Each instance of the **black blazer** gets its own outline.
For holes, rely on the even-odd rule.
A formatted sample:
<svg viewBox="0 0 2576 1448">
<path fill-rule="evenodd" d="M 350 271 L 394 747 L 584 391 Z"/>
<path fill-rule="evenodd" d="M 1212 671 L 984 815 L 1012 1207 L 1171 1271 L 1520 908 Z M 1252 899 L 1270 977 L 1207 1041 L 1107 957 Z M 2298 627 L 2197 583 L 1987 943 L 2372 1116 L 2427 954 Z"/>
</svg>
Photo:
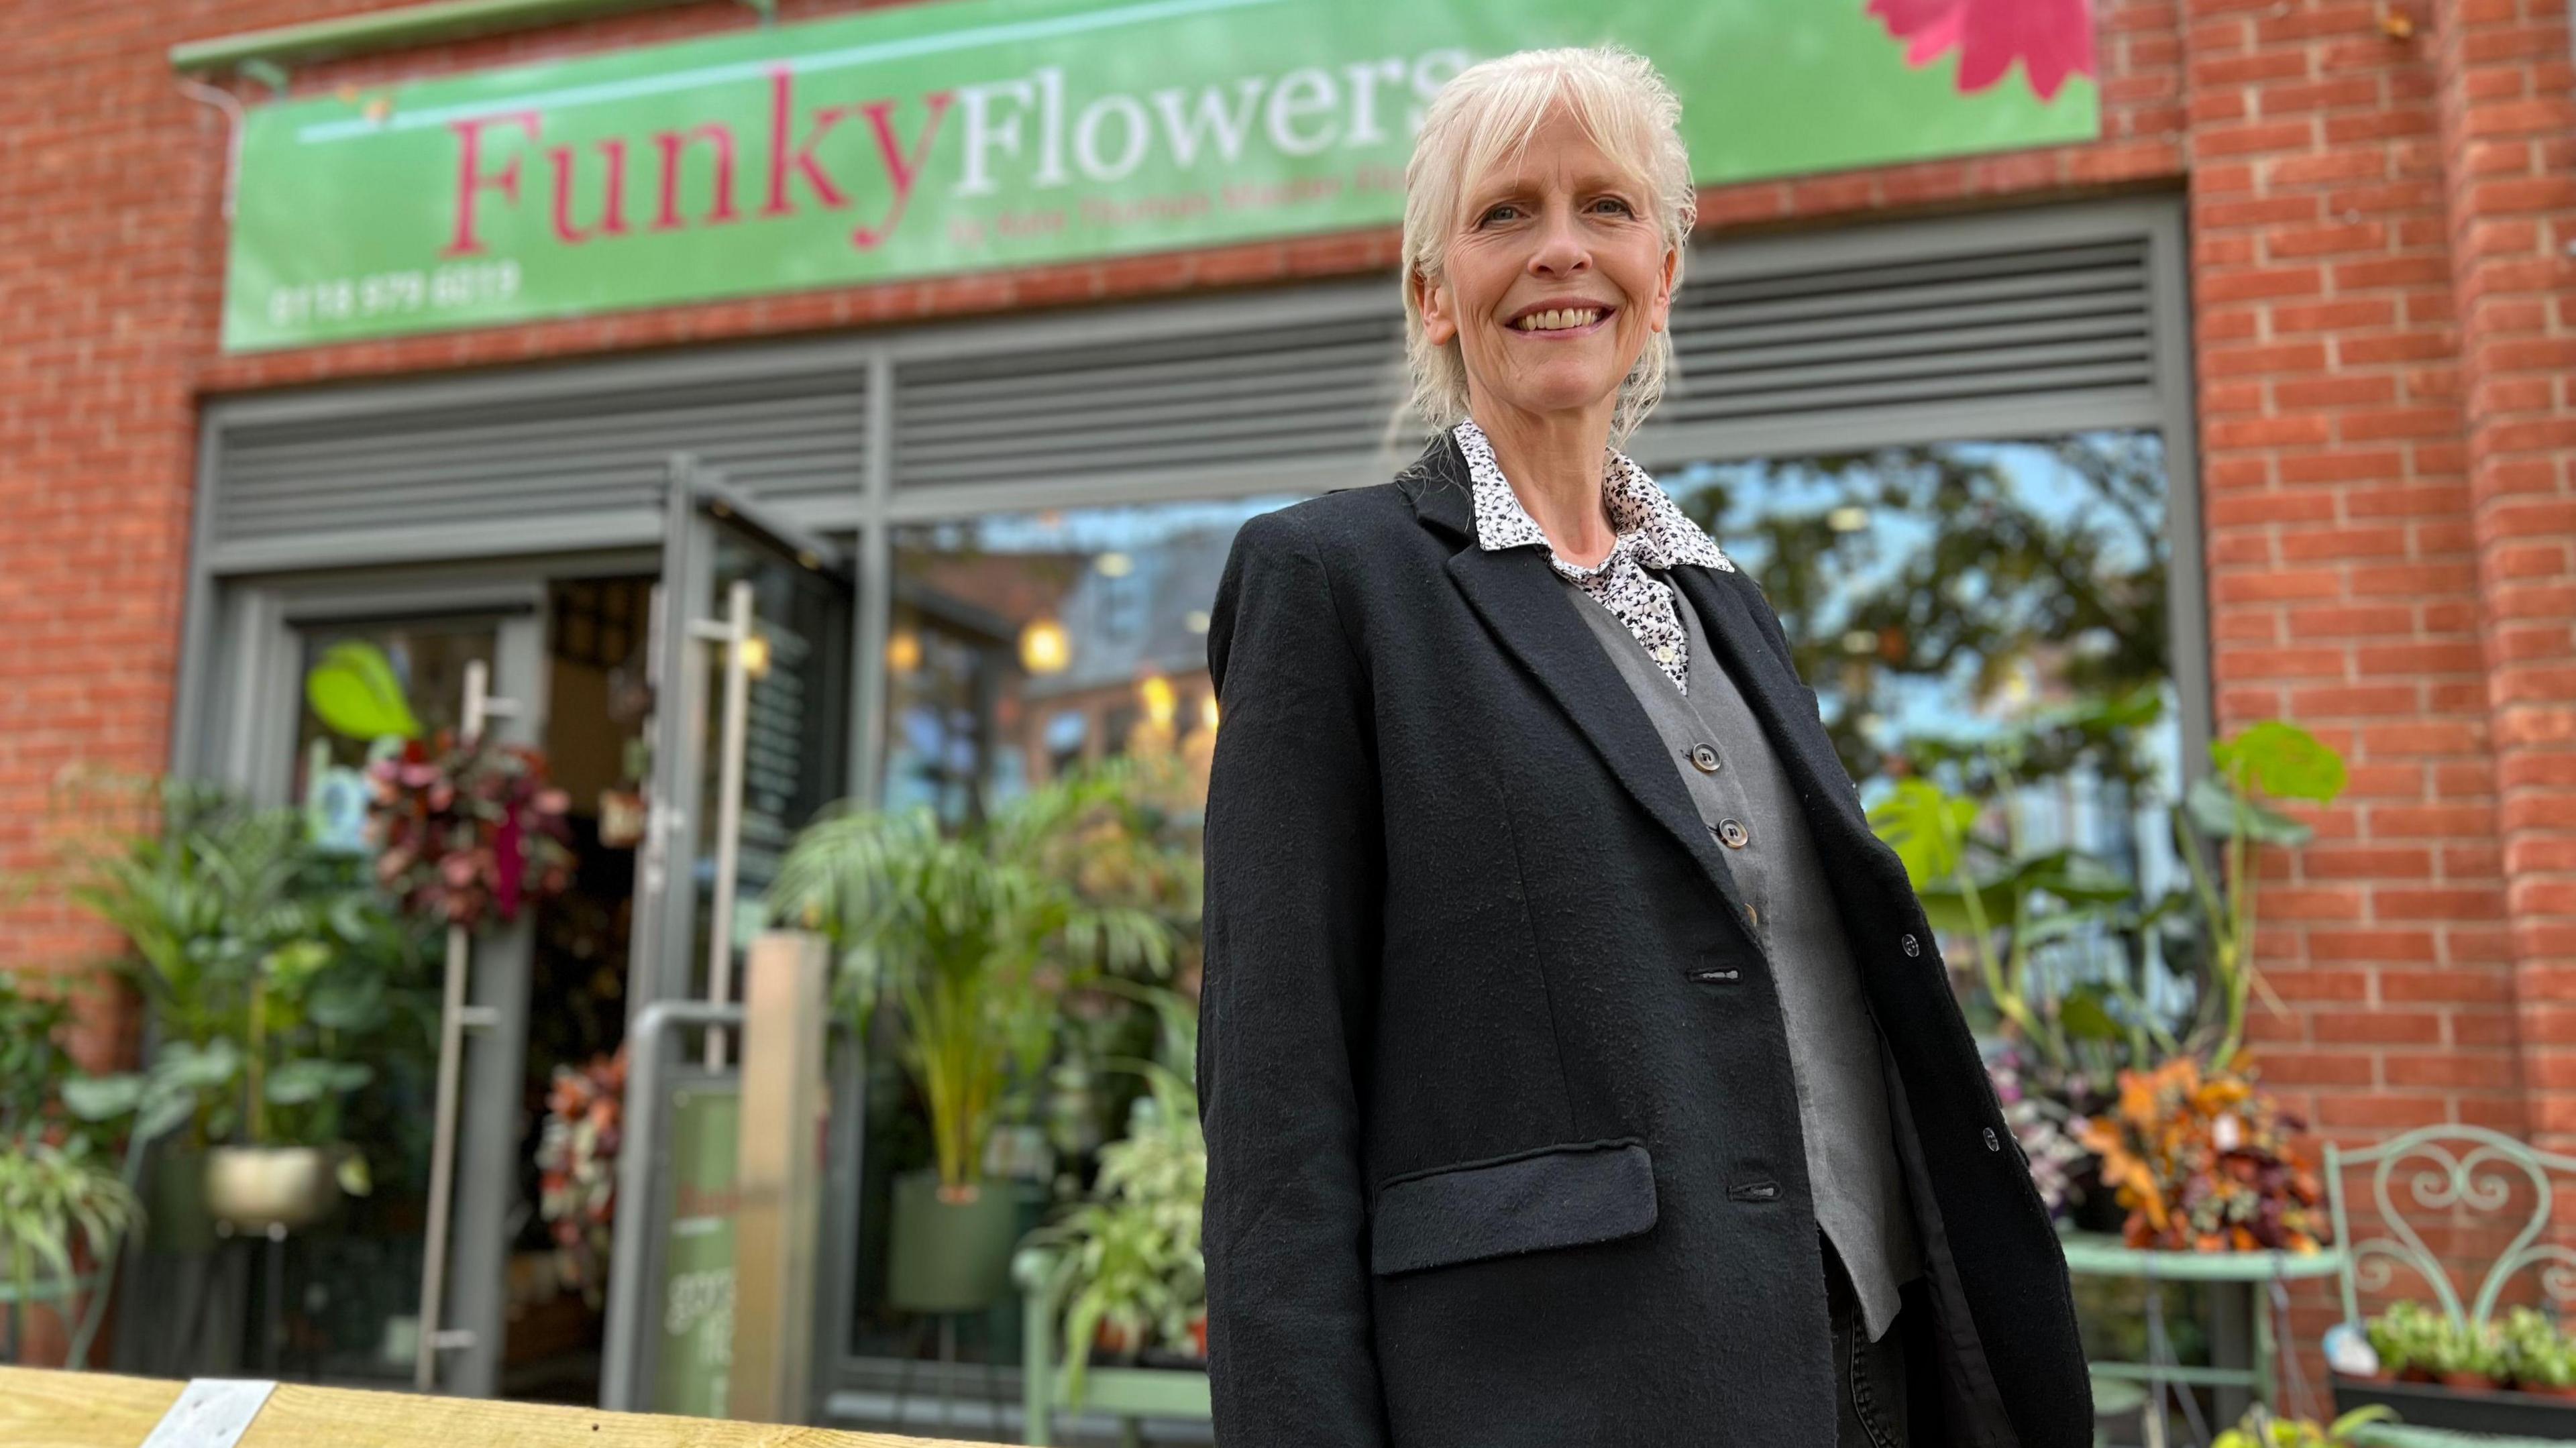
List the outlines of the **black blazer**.
<svg viewBox="0 0 2576 1448">
<path fill-rule="evenodd" d="M 1211 614 L 1208 661 L 1221 698 L 1206 821 L 1205 960 L 1198 1073 L 1210 1162 L 1204 1222 L 1216 1435 L 1224 1448 L 1825 1447 L 1837 1425 L 1824 1281 L 1780 1008 L 1726 868 L 1650 722 L 1536 550 L 1476 547 L 1466 465 L 1445 432 L 1393 483 L 1338 492 L 1253 519 L 1234 541 Z M 1901 863 L 1869 830 L 1762 593 L 1743 574 L 1686 565 L 1672 570 L 1798 786 L 1897 1075 L 1890 1097 L 1928 1277 L 1912 1326 L 1939 1391 L 1917 1394 L 1918 1444 L 2078 1448 L 2091 1442 L 2091 1398 L 2060 1247 L 1998 1106 Z"/>
</svg>

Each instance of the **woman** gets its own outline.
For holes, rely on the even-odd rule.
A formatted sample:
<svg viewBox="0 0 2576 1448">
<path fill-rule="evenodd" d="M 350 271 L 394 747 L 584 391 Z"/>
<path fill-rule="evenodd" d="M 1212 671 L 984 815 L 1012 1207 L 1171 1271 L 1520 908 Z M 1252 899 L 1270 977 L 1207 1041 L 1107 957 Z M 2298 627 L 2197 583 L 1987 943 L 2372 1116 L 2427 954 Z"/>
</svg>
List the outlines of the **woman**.
<svg viewBox="0 0 2576 1448">
<path fill-rule="evenodd" d="M 1761 592 L 1616 449 L 1655 403 L 1668 361 L 1667 319 L 1695 206 L 1674 99 L 1644 61 L 1614 50 L 1527 52 L 1467 69 L 1433 101 L 1407 172 L 1404 290 L 1416 409 L 1442 429 L 1392 484 L 1343 491 L 1251 520 L 1234 544 L 1212 612 L 1208 654 L 1223 706 L 1208 800 L 1200 1084 L 1210 1158 L 1205 1227 L 1216 1431 L 1224 1448 L 1960 1445 L 2072 1448 L 2090 1441 L 2090 1398 L 2061 1253 L 1987 1080 L 1900 862 L 1870 833 Z"/>
</svg>

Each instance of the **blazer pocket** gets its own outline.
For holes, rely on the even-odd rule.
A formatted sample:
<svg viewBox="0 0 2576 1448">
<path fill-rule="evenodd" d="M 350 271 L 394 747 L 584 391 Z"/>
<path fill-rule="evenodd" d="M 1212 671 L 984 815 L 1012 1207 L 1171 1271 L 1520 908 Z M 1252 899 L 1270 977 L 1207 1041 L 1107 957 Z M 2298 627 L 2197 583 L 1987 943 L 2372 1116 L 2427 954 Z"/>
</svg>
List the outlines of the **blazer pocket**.
<svg viewBox="0 0 2576 1448">
<path fill-rule="evenodd" d="M 1657 1220 L 1657 1196 L 1649 1153 L 1639 1141 L 1629 1139 L 1547 1147 L 1505 1158 L 1432 1169 L 1393 1180 L 1378 1189 L 1371 1215 L 1371 1266 L 1382 1275 L 1550 1249 L 1609 1241 L 1646 1232 Z"/>
</svg>

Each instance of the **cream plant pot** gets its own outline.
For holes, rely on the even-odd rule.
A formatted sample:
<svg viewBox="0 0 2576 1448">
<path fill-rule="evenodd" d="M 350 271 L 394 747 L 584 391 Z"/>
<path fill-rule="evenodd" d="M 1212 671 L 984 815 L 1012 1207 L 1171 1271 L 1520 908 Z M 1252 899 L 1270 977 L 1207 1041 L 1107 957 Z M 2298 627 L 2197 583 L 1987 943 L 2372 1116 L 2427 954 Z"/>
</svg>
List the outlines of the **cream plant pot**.
<svg viewBox="0 0 2576 1448">
<path fill-rule="evenodd" d="M 205 1189 L 207 1208 L 214 1219 L 242 1232 L 261 1232 L 273 1227 L 291 1230 L 307 1226 L 327 1215 L 339 1198 L 334 1151 L 325 1148 L 224 1146 L 210 1149 L 205 1160 Z"/>
</svg>

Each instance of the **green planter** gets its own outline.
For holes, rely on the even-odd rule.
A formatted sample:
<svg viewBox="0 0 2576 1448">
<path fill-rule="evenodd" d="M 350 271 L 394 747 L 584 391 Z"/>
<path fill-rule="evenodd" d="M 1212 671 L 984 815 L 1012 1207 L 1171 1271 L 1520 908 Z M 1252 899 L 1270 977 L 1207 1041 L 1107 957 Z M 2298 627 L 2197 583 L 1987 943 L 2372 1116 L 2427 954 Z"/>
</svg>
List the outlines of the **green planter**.
<svg viewBox="0 0 2576 1448">
<path fill-rule="evenodd" d="M 153 1166 L 145 1207 L 145 1242 L 150 1251 L 190 1257 L 213 1252 L 217 1241 L 216 1222 L 208 1206 L 205 1188 L 206 1156 L 203 1149 L 174 1143 L 162 1147 Z"/>
<path fill-rule="evenodd" d="M 935 1168 L 901 1175 L 894 1184 L 889 1254 L 888 1303 L 913 1312 L 964 1312 L 984 1309 L 1000 1300 L 1008 1290 L 1010 1257 L 1021 1232 L 1020 1195 L 1006 1182 L 982 1182 L 971 1201 L 941 1201 Z"/>
</svg>

